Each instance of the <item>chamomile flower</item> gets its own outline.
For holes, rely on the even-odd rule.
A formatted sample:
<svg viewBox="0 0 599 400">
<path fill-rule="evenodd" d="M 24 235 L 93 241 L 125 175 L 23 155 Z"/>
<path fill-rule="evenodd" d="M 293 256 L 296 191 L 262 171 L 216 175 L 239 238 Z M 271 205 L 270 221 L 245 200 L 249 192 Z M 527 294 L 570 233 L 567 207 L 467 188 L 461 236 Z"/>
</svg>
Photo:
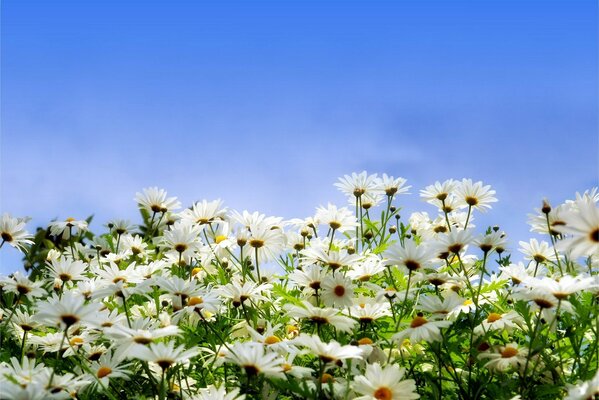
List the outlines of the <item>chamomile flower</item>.
<svg viewBox="0 0 599 400">
<path fill-rule="evenodd" d="M 50 233 L 55 236 L 62 236 L 63 240 L 68 240 L 71 236 L 76 233 L 80 233 L 86 231 L 88 227 L 87 221 L 83 220 L 77 220 L 74 218 L 70 217 L 63 221 L 54 221 L 49 224 Z"/>
<path fill-rule="evenodd" d="M 74 260 L 69 257 L 62 256 L 58 259 L 52 259 L 47 265 L 49 274 L 51 278 L 57 278 L 64 282 L 83 280 L 87 278 L 83 275 L 86 271 L 87 267 L 82 261 Z"/>
<path fill-rule="evenodd" d="M 401 331 L 393 336 L 393 340 L 401 343 L 407 338 L 409 338 L 411 342 L 417 343 L 421 341 L 431 342 L 442 341 L 440 329 L 448 327 L 452 324 L 452 321 L 440 320 L 442 321 L 428 321 L 420 312 L 411 322 L 408 328 Z"/>
<path fill-rule="evenodd" d="M 403 379 L 405 373 L 404 369 L 395 364 L 388 365 L 383 368 L 379 363 L 367 364 L 365 374 L 356 376 L 352 385 L 352 389 L 361 396 L 355 397 L 355 400 L 392 400 L 417 399 L 420 397 L 416 390 L 416 385 L 414 380 L 410 379 Z"/>
<path fill-rule="evenodd" d="M 361 359 L 363 355 L 363 350 L 356 346 L 348 345 L 343 345 L 333 340 L 327 343 L 322 341 L 319 336 L 302 334 L 293 340 L 295 344 L 309 349 L 311 354 L 318 356 L 323 363 L 334 363 L 348 359 Z"/>
<path fill-rule="evenodd" d="M 539 241 L 533 238 L 528 242 L 520 241 L 519 243 L 520 247 L 519 251 L 524 254 L 526 260 L 533 260 L 538 263 L 543 263 L 548 261 L 552 262 L 556 262 L 555 252 L 551 246 L 545 241 Z"/>
<path fill-rule="evenodd" d="M 568 389 L 567 395 L 563 400 L 586 400 L 596 398 L 599 396 L 599 369 L 591 380 L 580 383 L 576 385 L 571 385 Z"/>
<path fill-rule="evenodd" d="M 490 359 L 484 366 L 487 368 L 499 371 L 505 371 L 511 368 L 518 368 L 525 365 L 528 354 L 528 350 L 519 346 L 517 343 L 510 343 L 503 346 L 498 346 L 494 352 L 484 353 L 479 355 L 479 358 L 484 359 Z"/>
<path fill-rule="evenodd" d="M 401 177 L 395 178 L 384 173 L 380 178 L 378 182 L 377 189 L 385 194 L 385 195 L 390 197 L 396 195 L 403 194 L 407 194 L 411 186 L 406 186 L 407 179 Z"/>
<path fill-rule="evenodd" d="M 224 220 L 227 212 L 227 208 L 223 206 L 223 202 L 219 199 L 212 201 L 204 200 L 197 202 L 189 209 L 184 210 L 181 214 L 181 219 L 197 224 L 202 225 Z"/>
<path fill-rule="evenodd" d="M 515 310 L 511 310 L 506 313 L 498 313 L 492 312 L 488 314 L 486 319 L 482 321 L 482 323 L 474 328 L 474 333 L 478 335 L 483 335 L 487 332 L 492 331 L 502 331 L 511 332 L 515 329 L 521 327 L 524 322 L 523 318 Z"/>
<path fill-rule="evenodd" d="M 329 275 L 324 278 L 322 282 L 322 286 L 321 297 L 326 306 L 346 307 L 351 306 L 354 290 L 352 282 L 350 278 L 338 274 L 336 275 Z"/>
<path fill-rule="evenodd" d="M 357 322 L 350 318 L 340 315 L 338 309 L 330 308 L 322 308 L 316 307 L 306 301 L 302 301 L 302 306 L 286 305 L 285 308 L 290 317 L 295 318 L 306 319 L 316 324 L 329 324 L 342 331 L 349 332 L 352 330 L 356 323 Z"/>
<path fill-rule="evenodd" d="M 131 367 L 131 363 L 123 363 L 124 359 L 123 354 L 115 352 L 109 352 L 111 353 L 106 353 L 100 356 L 98 360 L 91 363 L 89 367 L 91 371 L 96 377 L 98 381 L 94 381 L 94 386 L 99 381 L 102 387 L 108 388 L 111 379 L 121 379 L 128 380 L 132 372 L 130 368 Z"/>
<path fill-rule="evenodd" d="M 254 377 L 261 374 L 268 376 L 278 376 L 283 372 L 282 365 L 284 360 L 277 353 L 266 350 L 262 344 L 254 342 L 247 342 L 243 343 L 237 342 L 225 353 L 225 361 L 235 364 L 241 367 L 249 377 Z"/>
<path fill-rule="evenodd" d="M 397 243 L 389 247 L 383 254 L 386 259 L 385 264 L 388 265 L 395 265 L 403 267 L 411 272 L 423 269 L 429 266 L 433 257 L 433 256 L 429 248 L 425 244 L 418 245 L 414 242 L 410 240 L 406 240 L 403 245 Z"/>
<path fill-rule="evenodd" d="M 318 207 L 315 217 L 320 223 L 337 232 L 343 232 L 354 229 L 358 224 L 354 213 L 345 207 L 340 208 L 330 203 L 325 207 Z"/>
<path fill-rule="evenodd" d="M 192 349 L 186 350 L 184 346 L 175 346 L 173 342 L 169 341 L 167 342 L 151 343 L 148 347 L 144 346 L 137 346 L 133 347 L 129 354 L 130 357 L 157 364 L 163 371 L 171 367 L 176 364 L 181 364 L 198 355 L 200 349 Z"/>
<path fill-rule="evenodd" d="M 420 191 L 420 197 L 425 201 L 431 204 L 439 206 L 447 200 L 454 192 L 458 184 L 458 182 L 452 179 L 450 179 L 443 182 L 442 183 L 438 181 L 433 184 L 428 186 L 424 189 Z"/>
<path fill-rule="evenodd" d="M 238 388 L 231 388 L 228 392 L 224 385 L 217 387 L 213 385 L 208 386 L 208 387 L 200 389 L 198 394 L 193 396 L 188 400 L 245 400 L 245 395 L 238 392 L 240 392 Z"/>
<path fill-rule="evenodd" d="M 456 192 L 456 196 L 463 205 L 463 207 L 469 207 L 477 209 L 480 211 L 484 211 L 491 208 L 490 203 L 496 202 L 498 200 L 494 197 L 495 191 L 491 189 L 490 185 L 483 186 L 483 183 L 479 181 L 475 183 L 470 179 L 464 179 L 457 185 Z"/>
<path fill-rule="evenodd" d="M 160 189 L 157 187 L 144 188 L 141 193 L 136 193 L 135 201 L 136 201 L 140 208 L 144 209 L 150 213 L 164 213 L 178 209 L 181 205 L 176 197 L 167 197 L 167 193 L 164 189 Z"/>
<path fill-rule="evenodd" d="M 42 288 L 43 282 L 41 281 L 32 281 L 20 272 L 18 271 L 13 273 L 10 277 L 0 277 L 0 287 L 4 291 L 27 297 L 30 301 L 35 298 L 44 296 L 47 292 Z"/>
<path fill-rule="evenodd" d="M 25 245 L 33 244 L 32 238 L 33 238 L 25 228 L 26 219 L 13 217 L 9 214 L 5 213 L 0 218 L 0 237 L 2 240 L 0 246 L 1 248 L 4 243 L 7 243 L 22 252 L 25 250 Z"/>
<path fill-rule="evenodd" d="M 335 185 L 338 189 L 349 197 L 353 198 L 357 198 L 365 194 L 375 191 L 379 188 L 380 184 L 376 174 L 370 175 L 364 170 L 360 174 L 354 173 L 350 175 L 344 175 Z"/>
<path fill-rule="evenodd" d="M 303 257 L 301 261 L 301 265 L 307 265 L 320 263 L 334 271 L 345 266 L 352 268 L 361 258 L 361 256 L 356 254 L 349 254 L 347 250 L 343 249 L 336 251 L 333 250 L 329 251 L 326 248 L 318 247 L 310 247 L 300 252 Z"/>
<path fill-rule="evenodd" d="M 176 222 L 173 227 L 158 238 L 158 242 L 159 246 L 177 253 L 179 257 L 187 257 L 195 255 L 196 252 L 200 250 L 202 243 L 199 237 L 202 230 L 200 226 L 181 221 L 182 222 Z"/>
<path fill-rule="evenodd" d="M 599 206 L 594 202 L 587 198 L 583 198 L 575 203 L 576 208 L 564 214 L 565 225 L 556 226 L 554 229 L 560 233 L 569 235 L 564 240 L 559 242 L 559 248 L 567 251 L 575 257 L 582 256 L 590 256 L 594 254 L 599 254 Z"/>
<path fill-rule="evenodd" d="M 38 308 L 35 317 L 36 320 L 48 326 L 55 326 L 60 325 L 62 329 L 67 328 L 77 323 L 93 323 L 97 320 L 100 304 L 96 303 L 85 304 L 85 298 L 79 295 L 69 292 L 64 292 L 60 298 L 56 293 L 45 301 L 38 304 Z"/>
</svg>

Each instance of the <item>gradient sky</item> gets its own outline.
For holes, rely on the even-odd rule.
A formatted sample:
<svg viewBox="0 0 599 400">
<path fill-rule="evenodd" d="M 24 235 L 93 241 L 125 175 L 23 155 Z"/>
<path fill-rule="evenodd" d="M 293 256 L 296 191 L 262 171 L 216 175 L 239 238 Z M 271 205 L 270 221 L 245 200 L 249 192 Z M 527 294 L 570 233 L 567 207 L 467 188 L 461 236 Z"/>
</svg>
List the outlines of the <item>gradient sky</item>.
<svg viewBox="0 0 599 400">
<path fill-rule="evenodd" d="M 288 217 L 304 217 L 329 200 L 342 205 L 346 199 L 332 186 L 340 175 L 365 170 L 408 178 L 413 194 L 399 202 L 408 211 L 435 210 L 418 199 L 418 190 L 437 180 L 468 177 L 493 185 L 499 199 L 491 212 L 476 221 L 479 228 L 498 223 L 508 233 L 513 251 L 528 237 L 527 215 L 546 197 L 555 204 L 599 183 L 597 1 L 584 1 L 254 1 L 54 1 L 3 0 L 2 5 L 0 212 L 33 217 L 28 230 L 57 218 L 95 216 L 95 230 L 112 218 L 138 220 L 134 194 L 147 186 L 162 186 L 189 206 L 194 200 L 222 198 L 229 207 Z M 18 254 L 11 248 L 1 249 L 0 273 L 19 269 Z"/>
</svg>

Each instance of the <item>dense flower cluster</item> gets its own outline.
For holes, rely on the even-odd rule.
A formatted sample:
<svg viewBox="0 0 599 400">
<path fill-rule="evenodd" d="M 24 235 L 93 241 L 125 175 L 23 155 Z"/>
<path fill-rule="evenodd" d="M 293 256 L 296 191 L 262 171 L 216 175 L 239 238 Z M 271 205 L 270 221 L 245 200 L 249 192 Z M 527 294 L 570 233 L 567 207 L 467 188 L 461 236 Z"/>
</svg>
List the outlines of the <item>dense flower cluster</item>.
<svg viewBox="0 0 599 400">
<path fill-rule="evenodd" d="M 437 209 L 431 217 L 427 212 L 400 215 L 401 196 L 409 191 L 405 179 L 361 173 L 342 177 L 336 185 L 348 198 L 348 206 L 323 205 L 309 218 L 285 220 L 255 212 L 228 210 L 220 200 L 198 202 L 181 211 L 180 201 L 158 188 L 145 189 L 134 197 L 143 218 L 139 226 L 123 220 L 109 221 L 103 234 L 89 232 L 89 220 L 56 221 L 30 236 L 25 227 L 27 220 L 4 214 L 0 220 L 1 248 L 5 243 L 23 252 L 27 274 L 17 272 L 0 278 L 0 399 L 119 399 L 123 398 L 240 399 L 394 399 L 445 398 L 474 399 L 551 398 L 586 399 L 599 395 L 598 351 L 599 303 L 599 195 L 596 188 L 554 208 L 546 202 L 530 219 L 532 230 L 546 237 L 518 243 L 521 262 L 511 262 L 506 234 L 496 227 L 477 232 L 473 223 L 478 212 L 487 212 L 497 200 L 491 187 L 469 179 L 438 182 L 419 191 L 422 199 Z"/>
</svg>

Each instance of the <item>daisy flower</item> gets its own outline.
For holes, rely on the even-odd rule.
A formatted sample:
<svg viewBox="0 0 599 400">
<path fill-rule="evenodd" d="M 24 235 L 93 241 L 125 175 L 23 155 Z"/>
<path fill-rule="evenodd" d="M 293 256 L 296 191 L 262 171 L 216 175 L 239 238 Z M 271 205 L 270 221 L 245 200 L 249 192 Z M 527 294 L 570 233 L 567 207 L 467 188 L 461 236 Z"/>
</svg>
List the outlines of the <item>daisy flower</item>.
<svg viewBox="0 0 599 400">
<path fill-rule="evenodd" d="M 416 385 L 414 380 L 410 379 L 402 380 L 405 373 L 404 369 L 395 364 L 388 365 L 383 368 L 379 363 L 366 365 L 366 370 L 364 375 L 356 376 L 352 385 L 352 389 L 361 396 L 355 398 L 355 400 L 392 400 L 417 399 L 420 397 L 416 390 Z"/>
<path fill-rule="evenodd" d="M 224 385 L 217 387 L 213 385 L 207 386 L 209 387 L 199 389 L 199 393 L 189 398 L 191 400 L 245 400 L 245 395 L 239 393 L 239 388 L 231 388 L 228 392 Z"/>
<path fill-rule="evenodd" d="M 347 276 L 353 279 L 363 282 L 370 280 L 374 276 L 386 270 L 384 264 L 378 256 L 371 255 L 364 258 L 365 259 L 356 264 L 352 269 L 347 272 Z"/>
<path fill-rule="evenodd" d="M 155 363 L 160 366 L 163 371 L 171 367 L 175 364 L 181 364 L 198 355 L 200 349 L 194 349 L 186 350 L 184 346 L 174 347 L 174 343 L 169 341 L 169 342 L 150 343 L 149 347 L 143 346 L 137 346 L 132 349 L 129 354 L 129 357 Z"/>
<path fill-rule="evenodd" d="M 438 181 L 433 184 L 428 186 L 424 189 L 420 191 L 420 197 L 425 201 L 431 204 L 435 205 L 440 206 L 441 203 L 446 201 L 450 195 L 452 195 L 458 184 L 458 182 L 452 179 L 448 179 L 442 183 Z"/>
<path fill-rule="evenodd" d="M 520 247 L 519 251 L 524 254 L 526 260 L 533 260 L 538 263 L 542 263 L 548 261 L 552 262 L 556 262 L 555 252 L 548 242 L 544 241 L 539 242 L 538 240 L 533 238 L 528 242 L 520 241 L 519 243 Z"/>
<path fill-rule="evenodd" d="M 160 189 L 157 187 L 144 188 L 141 193 L 136 193 L 135 201 L 136 201 L 140 208 L 144 209 L 150 213 L 165 213 L 180 208 L 181 204 L 176 197 L 167 198 L 167 193 L 164 189 Z"/>
<path fill-rule="evenodd" d="M 354 213 L 345 207 L 340 208 L 330 203 L 326 207 L 318 207 L 316 212 L 315 219 L 318 220 L 321 224 L 326 225 L 331 229 L 341 233 L 355 228 L 358 224 Z"/>
<path fill-rule="evenodd" d="M 377 189 L 382 192 L 389 197 L 400 194 L 407 194 L 411 186 L 405 186 L 407 180 L 401 177 L 395 178 L 384 173 L 378 181 Z"/>
<path fill-rule="evenodd" d="M 133 319 L 131 329 L 127 326 L 116 324 L 103 330 L 106 336 L 114 340 L 119 349 L 119 353 L 124 354 L 130 357 L 135 353 L 134 349 L 138 347 L 137 345 L 146 345 L 154 343 L 156 339 L 172 336 L 178 336 L 181 331 L 177 326 L 171 325 L 159 328 L 157 322 L 142 318 L 142 319 Z"/>
<path fill-rule="evenodd" d="M 520 348 L 517 343 L 510 343 L 504 346 L 498 346 L 495 352 L 484 353 L 479 355 L 479 358 L 484 359 L 490 359 L 484 366 L 490 369 L 496 370 L 501 372 L 513 367 L 519 367 L 525 365 L 528 354 L 528 350 L 524 348 Z"/>
<path fill-rule="evenodd" d="M 559 249 L 566 250 L 576 257 L 581 256 L 590 256 L 594 254 L 599 254 L 599 208 L 594 202 L 589 199 L 583 198 L 575 203 L 576 208 L 564 214 L 565 225 L 556 226 L 554 229 L 560 233 L 569 235 L 565 239 L 559 242 Z"/>
<path fill-rule="evenodd" d="M 77 220 L 74 218 L 70 217 L 63 221 L 54 221 L 49 224 L 50 231 L 51 235 L 58 236 L 62 235 L 63 240 L 67 240 L 76 232 L 83 232 L 87 230 L 88 226 L 87 221 L 83 220 Z"/>
<path fill-rule="evenodd" d="M 273 228 L 268 224 L 260 223 L 262 224 L 255 224 L 250 226 L 250 235 L 248 239 L 248 243 L 252 250 L 250 253 L 255 266 L 268 261 L 275 259 L 278 255 L 284 251 L 286 243 L 286 238 L 284 232 L 279 228 Z"/>
<path fill-rule="evenodd" d="M 380 184 L 376 174 L 370 175 L 365 171 L 360 172 L 362 173 L 352 173 L 352 175 L 344 175 L 341 179 L 340 177 L 338 182 L 333 185 L 349 197 L 359 197 L 366 193 L 375 191 L 379 188 Z"/>
<path fill-rule="evenodd" d="M 103 387 L 108 388 L 111 379 L 121 378 L 122 379 L 128 380 L 130 375 L 134 372 L 130 370 L 131 364 L 123 364 L 124 357 L 123 357 L 122 353 L 110 352 L 112 353 L 106 353 L 100 356 L 98 360 L 91 363 L 89 367 L 91 371 L 98 379 Z M 94 381 L 93 385 L 97 384 L 97 381 Z"/>
<path fill-rule="evenodd" d="M 323 279 L 322 284 L 321 298 L 327 306 L 348 307 L 352 305 L 352 300 L 354 291 L 352 282 L 350 278 L 339 274 L 335 275 L 328 275 Z"/>
<path fill-rule="evenodd" d="M 436 341 L 441 341 L 442 339 L 440 329 L 448 327 L 452 324 L 452 321 L 448 321 L 444 320 L 440 321 L 429 321 L 423 317 L 420 312 L 411 322 L 409 327 L 394 335 L 392 339 L 401 343 L 404 339 L 409 338 L 411 342 L 417 343 L 421 341 L 431 342 Z"/>
<path fill-rule="evenodd" d="M 322 268 L 317 265 L 312 264 L 306 266 L 301 269 L 297 269 L 288 275 L 290 281 L 303 288 L 310 288 L 314 290 L 320 290 L 322 282 L 326 275 Z"/>
<path fill-rule="evenodd" d="M 301 318 L 306 319 L 316 324 L 331 324 L 337 329 L 346 332 L 351 332 L 356 323 L 353 319 L 340 315 L 339 314 L 339 310 L 334 308 L 322 308 L 316 307 L 306 301 L 302 301 L 302 307 L 288 304 L 284 307 L 291 318 Z"/>
<path fill-rule="evenodd" d="M 197 202 L 189 209 L 184 210 L 181 214 L 181 219 L 201 225 L 224 220 L 227 212 L 227 208 L 223 206 L 223 202 L 219 199 L 212 201 L 202 200 L 201 202 Z"/>
<path fill-rule="evenodd" d="M 80 295 L 68 291 L 63 293 L 61 298 L 56 293 L 45 301 L 38 304 L 38 308 L 35 317 L 36 320 L 48 326 L 60 325 L 62 329 L 68 328 L 74 324 L 83 322 L 93 324 L 97 322 L 99 312 L 101 305 L 96 303 L 85 304 L 85 299 Z"/>
<path fill-rule="evenodd" d="M 194 256 L 196 252 L 200 250 L 202 244 L 199 236 L 202 230 L 200 226 L 186 222 L 180 221 L 175 223 L 173 227 L 169 230 L 165 231 L 163 235 L 158 237 L 157 239 L 159 247 L 177 252 L 179 257 L 185 257 Z"/>
<path fill-rule="evenodd" d="M 330 269 L 334 271 L 345 266 L 353 267 L 361 258 L 361 256 L 356 254 L 349 254 L 347 250 L 342 249 L 338 251 L 328 251 L 327 248 L 317 247 L 310 247 L 300 252 L 302 256 L 301 265 L 307 265 L 319 263 L 330 268 Z"/>
<path fill-rule="evenodd" d="M 0 287 L 3 291 L 15 293 L 15 294 L 27 297 L 29 300 L 46 295 L 46 291 L 42 288 L 43 282 L 41 281 L 31 281 L 27 276 L 23 276 L 21 272 L 16 271 L 9 277 L 4 277 L 0 278 Z"/>
<path fill-rule="evenodd" d="M 61 256 L 59 259 L 53 259 L 47 263 L 49 274 L 51 278 L 57 278 L 64 282 L 84 280 L 87 278 L 82 274 L 86 271 L 87 265 L 81 261 L 75 261 L 69 257 Z"/>
<path fill-rule="evenodd" d="M 497 202 L 497 198 L 493 197 L 495 191 L 491 189 L 490 185 L 483 186 L 483 183 L 479 181 L 475 183 L 470 179 L 464 179 L 457 185 L 456 192 L 456 196 L 464 207 L 471 207 L 483 211 L 489 208 L 491 208 L 490 203 Z"/>
<path fill-rule="evenodd" d="M 346 311 L 347 314 L 352 316 L 362 323 L 370 323 L 380 318 L 386 317 L 392 315 L 390 308 L 390 304 L 387 302 L 383 303 L 373 302 L 358 301 L 353 306 Z"/>
<path fill-rule="evenodd" d="M 253 377 L 262 374 L 268 376 L 279 376 L 282 372 L 282 365 L 284 360 L 275 352 L 267 351 L 262 344 L 254 342 L 247 342 L 243 343 L 237 342 L 226 351 L 225 356 L 225 361 L 238 365 L 245 371 L 248 376 Z"/>
<path fill-rule="evenodd" d="M 385 264 L 388 265 L 395 265 L 403 267 L 411 272 L 423 269 L 429 266 L 433 257 L 432 253 L 425 244 L 418 245 L 411 240 L 406 240 L 403 245 L 396 243 L 388 248 L 383 254 L 386 259 Z"/>
<path fill-rule="evenodd" d="M 599 396 L 599 369 L 592 379 L 581 383 L 576 385 L 570 385 L 567 395 L 563 400 L 586 400 L 596 398 Z"/>
<path fill-rule="evenodd" d="M 325 363 L 335 363 L 338 361 L 349 359 L 361 359 L 363 354 L 363 350 L 356 346 L 348 345 L 342 345 L 334 340 L 328 343 L 323 342 L 317 335 L 300 334 L 293 342 L 298 345 L 309 348 L 310 352 L 320 358 Z"/>
<path fill-rule="evenodd" d="M 482 321 L 482 323 L 474 328 L 474 333 L 478 335 L 483 335 L 490 331 L 502 331 L 511 332 L 515 329 L 520 327 L 524 322 L 523 317 L 513 310 L 506 313 L 497 313 L 493 312 L 488 314 L 486 319 Z"/>
<path fill-rule="evenodd" d="M 25 245 L 34 243 L 31 239 L 34 237 L 25 229 L 26 219 L 22 218 L 13 218 L 10 214 L 6 213 L 0 217 L 0 236 L 1 240 L 0 249 L 4 243 L 8 243 L 8 244 L 22 252 L 25 250 Z"/>
</svg>

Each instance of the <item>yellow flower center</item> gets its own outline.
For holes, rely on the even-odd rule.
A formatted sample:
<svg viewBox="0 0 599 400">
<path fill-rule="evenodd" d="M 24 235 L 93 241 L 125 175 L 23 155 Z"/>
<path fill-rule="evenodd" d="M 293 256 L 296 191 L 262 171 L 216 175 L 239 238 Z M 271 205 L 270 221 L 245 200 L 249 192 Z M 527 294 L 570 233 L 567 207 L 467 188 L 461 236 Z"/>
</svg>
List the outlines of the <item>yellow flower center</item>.
<svg viewBox="0 0 599 400">
<path fill-rule="evenodd" d="M 428 322 L 424 317 L 416 316 L 412 321 L 410 325 L 411 328 L 416 328 L 421 326 L 427 323 Z"/>
<path fill-rule="evenodd" d="M 285 363 L 281 365 L 283 372 L 287 372 L 291 370 L 292 368 L 293 367 L 289 364 Z"/>
<path fill-rule="evenodd" d="M 84 343 L 84 340 L 80 337 L 74 337 L 69 341 L 71 346 L 80 345 Z"/>
<path fill-rule="evenodd" d="M 373 343 L 373 341 L 369 338 L 366 337 L 359 339 L 358 342 L 359 345 L 372 345 Z"/>
<path fill-rule="evenodd" d="M 102 378 L 107 376 L 112 373 L 112 369 L 106 366 L 103 366 L 99 368 L 97 372 L 97 377 L 101 379 Z"/>
<path fill-rule="evenodd" d="M 470 299 L 466 299 L 463 303 L 464 306 L 468 306 L 473 304 L 473 301 Z"/>
<path fill-rule="evenodd" d="M 192 297 L 190 298 L 189 298 L 187 303 L 189 307 L 190 306 L 193 306 L 204 303 L 202 297 Z"/>
<path fill-rule="evenodd" d="M 322 377 L 321 378 L 321 382 L 324 383 L 334 382 L 334 377 L 331 375 L 327 373 L 323 373 Z"/>
<path fill-rule="evenodd" d="M 389 388 L 385 387 L 381 387 L 376 390 L 373 395 L 375 399 L 382 400 L 392 400 L 393 396 L 392 392 Z"/>
<path fill-rule="evenodd" d="M 219 235 L 215 237 L 215 242 L 216 244 L 220 244 L 222 241 L 226 240 L 226 236 L 222 235 Z"/>
<path fill-rule="evenodd" d="M 491 313 L 488 315 L 487 322 L 492 323 L 501 319 L 502 317 L 500 314 L 496 313 Z"/>
<path fill-rule="evenodd" d="M 265 344 L 270 345 L 275 344 L 281 342 L 281 339 L 276 336 L 268 336 L 264 341 Z"/>
<path fill-rule="evenodd" d="M 501 353 L 502 358 L 510 358 L 515 356 L 518 354 L 518 350 L 512 347 L 506 347 Z"/>
<path fill-rule="evenodd" d="M 68 217 L 65 221 L 66 222 L 70 222 L 68 223 L 75 221 L 76 219 L 72 217 Z"/>
<path fill-rule="evenodd" d="M 194 276 L 197 275 L 202 269 L 198 267 L 194 268 L 193 268 L 191 273 L 193 277 Z"/>
</svg>

